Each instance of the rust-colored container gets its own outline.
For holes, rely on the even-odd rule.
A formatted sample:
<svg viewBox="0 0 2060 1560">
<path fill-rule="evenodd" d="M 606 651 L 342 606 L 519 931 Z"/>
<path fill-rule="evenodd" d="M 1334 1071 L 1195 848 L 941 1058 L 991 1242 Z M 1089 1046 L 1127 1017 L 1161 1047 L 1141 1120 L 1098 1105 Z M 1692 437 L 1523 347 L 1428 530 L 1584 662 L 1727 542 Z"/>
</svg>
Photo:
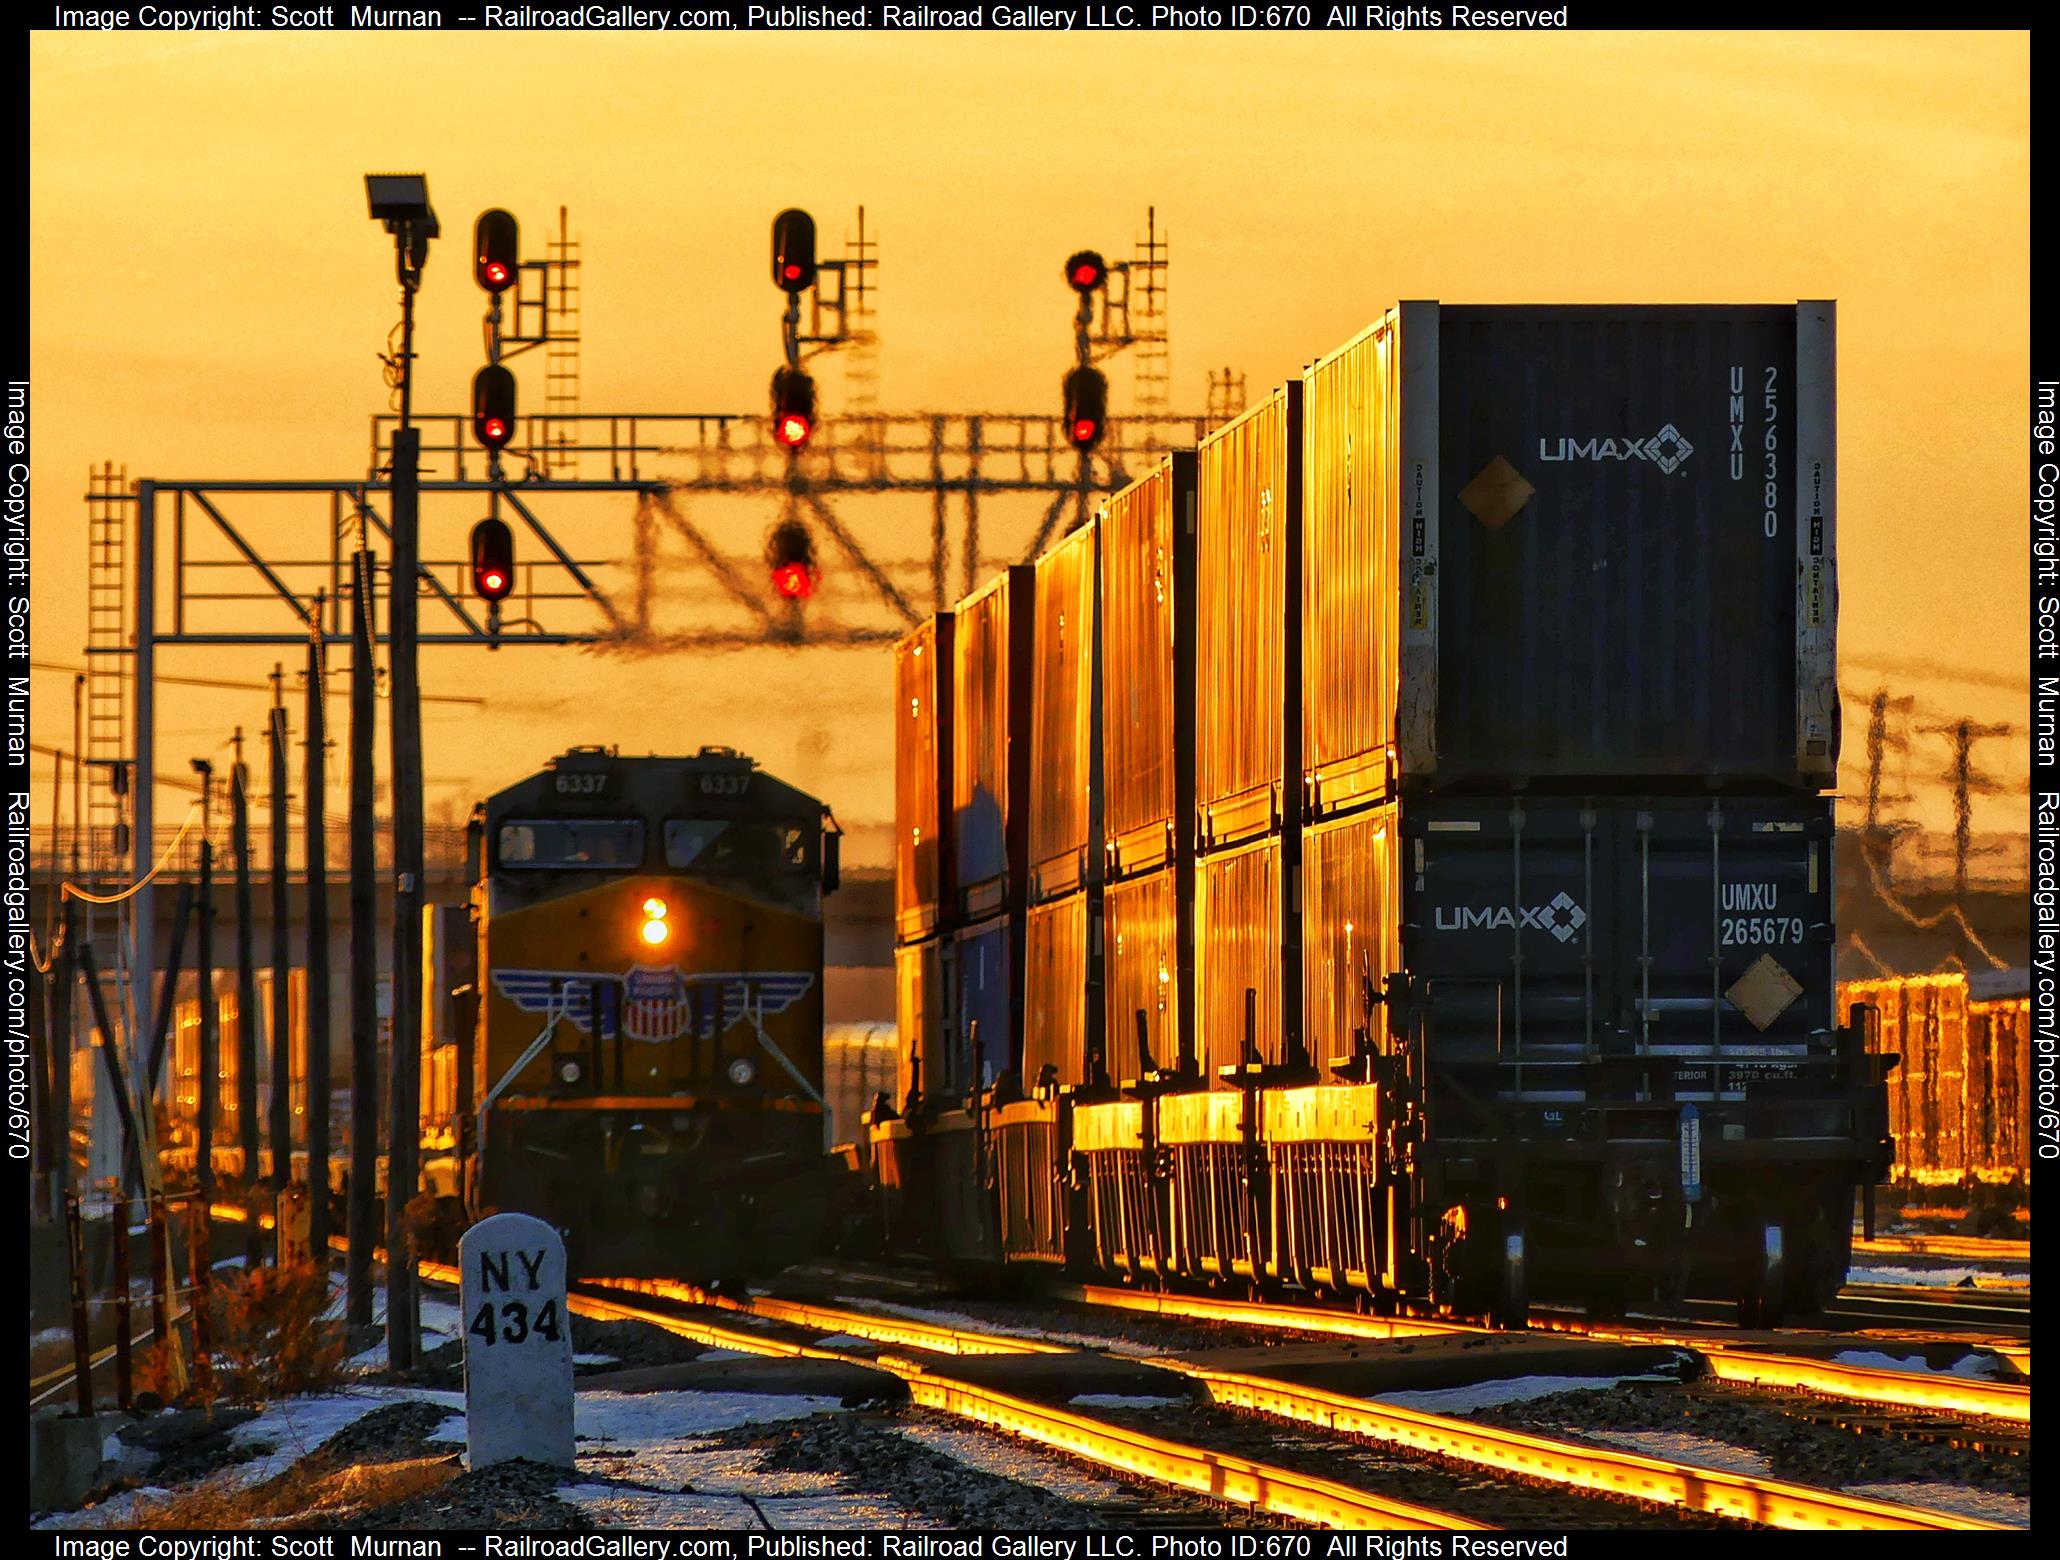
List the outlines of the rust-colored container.
<svg viewBox="0 0 2060 1560">
<path fill-rule="evenodd" d="M 941 612 L 903 637 L 895 647 L 896 855 L 896 935 L 902 941 L 929 935 L 942 924 L 946 885 L 952 882 L 946 808 L 942 804 L 951 787 L 952 616 Z"/>
<path fill-rule="evenodd" d="M 1303 833 L 1302 852 L 1304 1037 L 1308 1053 L 1318 1067 L 1357 1054 L 1360 1036 L 1373 1043 L 1383 1037 L 1385 1008 L 1369 1002 L 1369 994 L 1383 994 L 1385 977 L 1399 966 L 1401 833 L 1397 808 L 1392 805 L 1359 811 Z"/>
<path fill-rule="evenodd" d="M 1067 894 L 1099 876 L 1100 791 L 1097 593 L 1098 528 L 1090 522 L 1047 551 L 1034 565 L 1035 628 L 1031 682 L 1031 742 L 1035 760 L 1029 767 L 1030 898 L 1037 901 Z"/>
<path fill-rule="evenodd" d="M 1174 869 L 1169 866 L 1156 872 L 1107 885 L 1104 900 L 1104 951 L 1107 1066 L 1112 1080 L 1135 1079 L 1145 1070 L 1138 1046 L 1138 1013 L 1144 1013 L 1145 1038 L 1154 1071 L 1180 1071 L 1183 1058 L 1191 1057 L 1193 960 L 1182 935 Z"/>
<path fill-rule="evenodd" d="M 1400 593 L 1397 587 L 1400 487 L 1397 462 L 1401 436 L 1400 311 L 1392 311 L 1354 341 L 1312 366 L 1305 374 L 1303 648 L 1302 741 L 1309 798 L 1318 816 L 1388 792 L 1393 777 Z"/>
<path fill-rule="evenodd" d="M 1878 1050 L 1902 1057 L 1888 1081 L 1890 1128 L 1896 1147 L 1893 1174 L 1901 1183 L 1950 1187 L 1970 1178 L 2003 1185 L 2028 1176 L 2030 1165 L 2025 1129 L 2030 1097 L 2029 988 L 2021 971 L 1970 976 L 1960 973 L 1898 977 L 1840 983 L 1840 1012 L 1857 1003 L 1869 1003 L 1879 1012 Z"/>
<path fill-rule="evenodd" d="M 1292 382 L 1204 441 L 1198 452 L 1196 787 L 1198 840 L 1204 850 L 1253 836 L 1299 814 L 1301 635 L 1294 622 L 1300 603 L 1302 384 Z"/>
<path fill-rule="evenodd" d="M 1099 960 L 1095 957 L 1097 897 L 1084 890 L 1030 908 L 1027 912 L 1023 1083 L 1026 1090 L 1046 1081 L 1067 1087 L 1092 1081 L 1093 1063 L 1099 1059 L 1101 1033 Z"/>
<path fill-rule="evenodd" d="M 904 944 L 895 950 L 898 1059 L 894 1103 L 896 1110 L 906 1111 L 913 1097 L 944 1093 L 950 1087 L 954 1070 L 948 1053 L 947 1024 L 941 941 L 933 938 Z"/>
<path fill-rule="evenodd" d="M 1247 991 L 1256 994 L 1251 1037 L 1260 1062 L 1279 1065 L 1299 1061 L 1300 999 L 1299 925 L 1290 927 L 1292 898 L 1283 891 L 1282 838 L 1275 834 L 1202 859 L 1197 863 L 1195 904 L 1197 1051 L 1205 1078 L 1217 1082 L 1220 1070 L 1246 1061 Z"/>
<path fill-rule="evenodd" d="M 1195 453 L 1181 450 L 1110 499 L 1100 518 L 1104 828 L 1111 877 L 1154 871 L 1173 855 L 1176 843 L 1190 838 L 1194 801 L 1193 739 L 1195 711 Z"/>
<path fill-rule="evenodd" d="M 959 603 L 954 615 L 953 647 L 951 856 L 956 890 L 956 917 L 960 924 L 1022 902 L 1027 884 L 1028 787 L 1031 753 L 1028 724 L 1034 577 L 1028 566 L 1012 566 L 1000 576 Z"/>
</svg>

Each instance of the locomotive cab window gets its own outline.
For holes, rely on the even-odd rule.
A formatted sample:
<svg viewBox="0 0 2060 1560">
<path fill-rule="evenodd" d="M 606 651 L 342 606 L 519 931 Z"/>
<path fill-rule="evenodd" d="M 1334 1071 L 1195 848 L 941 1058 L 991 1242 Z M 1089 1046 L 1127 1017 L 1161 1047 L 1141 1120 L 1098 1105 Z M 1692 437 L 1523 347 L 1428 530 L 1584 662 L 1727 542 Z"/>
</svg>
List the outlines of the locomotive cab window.
<svg viewBox="0 0 2060 1560">
<path fill-rule="evenodd" d="M 638 820 L 537 819 L 507 821 L 501 825 L 496 846 L 500 866 L 521 869 L 632 869 L 644 864 L 644 825 Z"/>
<path fill-rule="evenodd" d="M 667 821 L 664 828 L 666 866 L 677 870 L 757 877 L 815 872 L 816 830 L 798 825 L 715 819 L 677 819 Z"/>
</svg>

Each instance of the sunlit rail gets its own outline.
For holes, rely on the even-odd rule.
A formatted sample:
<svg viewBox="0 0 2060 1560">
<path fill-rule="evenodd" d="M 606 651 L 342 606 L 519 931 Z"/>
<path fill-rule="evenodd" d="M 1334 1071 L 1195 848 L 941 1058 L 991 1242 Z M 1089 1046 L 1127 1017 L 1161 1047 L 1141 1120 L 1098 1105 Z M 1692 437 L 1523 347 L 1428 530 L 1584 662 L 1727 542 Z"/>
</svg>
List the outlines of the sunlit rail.
<svg viewBox="0 0 2060 1560">
<path fill-rule="evenodd" d="M 2002 1525 L 1769 1479 L 1569 1443 L 1489 1425 L 1416 1411 L 1274 1379 L 1219 1371 L 1176 1360 L 1154 1361 L 1198 1381 L 1216 1403 L 1445 1456 L 1511 1473 L 1784 1528 L 1819 1530 L 1990 1530 Z"/>
</svg>

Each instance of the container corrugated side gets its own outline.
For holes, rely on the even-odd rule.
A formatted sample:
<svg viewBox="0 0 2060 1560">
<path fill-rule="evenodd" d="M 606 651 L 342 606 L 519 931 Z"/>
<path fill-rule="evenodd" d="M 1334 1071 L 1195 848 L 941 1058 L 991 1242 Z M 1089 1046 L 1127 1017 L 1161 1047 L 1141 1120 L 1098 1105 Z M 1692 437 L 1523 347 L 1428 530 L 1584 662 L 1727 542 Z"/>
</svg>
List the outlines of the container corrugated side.
<svg viewBox="0 0 2060 1560">
<path fill-rule="evenodd" d="M 1890 1128 L 1896 1150 L 1891 1174 L 1899 1181 L 1925 1185 L 1954 1185 L 1988 1167 L 1993 1139 L 1980 1129 L 1982 1114 L 1968 1076 L 1976 1070 L 1969 1041 L 1976 1026 L 1964 975 L 1946 973 L 1841 984 L 1840 1006 L 1862 1001 L 1874 1006 L 1880 1018 L 1874 1050 L 1902 1058 L 1887 1082 Z M 1986 1042 L 1989 1023 L 1979 1026 Z M 1984 1055 L 1980 1072 L 1989 1071 Z"/>
<path fill-rule="evenodd" d="M 1252 1038 L 1259 1061 L 1276 1065 L 1289 1060 L 1300 1013 L 1288 1014 L 1283 996 L 1291 986 L 1284 964 L 1289 950 L 1283 934 L 1281 838 L 1272 835 L 1197 862 L 1195 903 L 1197 1055 L 1205 1078 L 1216 1083 L 1220 1070 L 1244 1061 L 1247 990 L 1255 993 Z"/>
<path fill-rule="evenodd" d="M 1097 874 L 1099 865 L 1098 731 L 1097 529 L 1092 521 L 1046 552 L 1034 565 L 1035 627 L 1031 684 L 1031 738 L 1034 761 L 1029 767 L 1030 895 L 1036 900 L 1070 892 Z"/>
<path fill-rule="evenodd" d="M 1104 897 L 1105 1002 L 1108 1069 L 1113 1079 L 1136 1079 L 1145 1071 L 1138 1047 L 1138 1015 L 1143 1012 L 1145 1035 L 1153 1070 L 1175 1071 L 1183 1055 L 1186 1033 L 1182 996 L 1191 990 L 1191 970 L 1183 968 L 1173 868 L 1109 884 Z"/>
<path fill-rule="evenodd" d="M 1031 570 L 1018 565 L 959 603 L 954 615 L 953 644 L 952 854 L 960 917 L 972 920 L 1021 897 L 1028 818 L 1021 787 L 1029 756 L 1028 734 L 1018 732 L 1027 717 L 1027 644 L 1030 628 Z"/>
<path fill-rule="evenodd" d="M 895 948 L 897 1039 L 898 1060 L 893 1101 L 896 1110 L 902 1109 L 913 1091 L 919 1090 L 925 1095 L 948 1088 L 952 1069 L 948 1049 L 941 940 L 934 937 Z"/>
<path fill-rule="evenodd" d="M 952 1082 L 954 1097 L 962 1097 L 973 1087 L 988 1087 L 1019 1065 L 1021 1020 L 1023 1009 L 1021 977 L 1022 918 L 1004 915 L 960 930 L 954 940 L 952 973 L 953 1001 L 958 1036 Z"/>
<path fill-rule="evenodd" d="M 1393 775 L 1400 616 L 1400 314 L 1393 310 L 1353 341 L 1310 367 L 1304 374 L 1302 685 L 1302 763 L 1310 802 L 1318 816 L 1386 794 Z"/>
<path fill-rule="evenodd" d="M 1205 440 L 1198 450 L 1196 794 L 1198 834 L 1204 847 L 1237 841 L 1273 826 L 1300 803 L 1289 792 L 1299 784 L 1301 631 L 1292 625 L 1299 598 L 1301 425 L 1301 383 L 1296 380 Z"/>
<path fill-rule="evenodd" d="M 1303 833 L 1303 1035 L 1309 1055 L 1320 1066 L 1354 1054 L 1357 1032 L 1363 1031 L 1369 1041 L 1381 1041 L 1386 1028 L 1385 1009 L 1368 998 L 1383 995 L 1386 975 L 1399 967 L 1401 828 L 1395 805 L 1366 809 Z"/>
<path fill-rule="evenodd" d="M 1111 498 L 1101 516 L 1102 725 L 1105 826 L 1110 872 L 1119 875 L 1156 869 L 1190 833 L 1193 802 L 1195 551 L 1195 454 L 1184 451 L 1169 455 L 1152 471 Z"/>
<path fill-rule="evenodd" d="M 1030 1089 L 1045 1081 L 1045 1067 L 1053 1069 L 1049 1081 L 1064 1086 L 1087 1082 L 1091 1039 L 1099 1014 L 1091 1015 L 1092 906 L 1090 893 L 1082 891 L 1029 908 L 1026 917 L 1026 949 L 1023 1084 Z"/>
<path fill-rule="evenodd" d="M 1831 784 L 1837 758 L 1834 396 L 1830 305 L 1760 307 L 1446 307 L 1436 310 L 1437 474 L 1430 538 L 1436 580 L 1435 773 L 1440 786 L 1602 778 L 1626 784 L 1822 787 Z M 1406 314 L 1404 397 L 1413 397 L 1414 324 Z"/>
<path fill-rule="evenodd" d="M 902 638 L 895 647 L 896 842 L 895 847 L 896 935 L 903 940 L 926 935 L 939 927 L 949 863 L 943 798 L 950 783 L 951 616 L 941 613 Z"/>
</svg>

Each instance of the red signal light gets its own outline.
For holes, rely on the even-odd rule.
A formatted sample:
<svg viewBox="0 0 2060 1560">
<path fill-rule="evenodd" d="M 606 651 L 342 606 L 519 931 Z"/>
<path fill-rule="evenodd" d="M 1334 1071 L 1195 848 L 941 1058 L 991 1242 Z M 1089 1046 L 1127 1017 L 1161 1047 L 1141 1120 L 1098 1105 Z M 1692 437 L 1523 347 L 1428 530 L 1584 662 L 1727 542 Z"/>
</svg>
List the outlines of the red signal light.
<svg viewBox="0 0 2060 1560">
<path fill-rule="evenodd" d="M 475 279 L 481 287 L 497 295 L 513 283 L 519 261 L 519 234 L 516 219 L 507 211 L 496 208 L 481 214 L 475 227 Z"/>
<path fill-rule="evenodd" d="M 512 534 L 506 524 L 497 518 L 489 517 L 478 522 L 472 533 L 470 546 L 474 592 L 481 599 L 494 604 L 503 600 L 511 590 L 514 559 Z"/>
<path fill-rule="evenodd" d="M 512 375 L 505 367 L 495 364 L 481 369 L 475 377 L 473 391 L 473 425 L 475 437 L 486 448 L 497 451 L 507 444 L 512 435 L 516 404 L 516 386 Z"/>
<path fill-rule="evenodd" d="M 776 437 L 781 444 L 790 447 L 798 447 L 806 443 L 812 431 L 811 424 L 804 416 L 791 413 L 780 417 L 776 427 Z"/>
<path fill-rule="evenodd" d="M 804 564 L 797 562 L 789 562 L 776 567 L 772 572 L 772 582 L 778 594 L 785 598 L 795 600 L 807 599 L 812 593 L 815 581 L 812 571 Z"/>
<path fill-rule="evenodd" d="M 1066 261 L 1065 274 L 1068 284 L 1078 292 L 1085 294 L 1105 285 L 1109 269 L 1102 257 L 1095 251 L 1079 251 Z"/>
<path fill-rule="evenodd" d="M 797 450 L 807 443 L 812 434 L 816 408 L 816 390 L 811 376 L 797 367 L 783 367 L 773 377 L 771 390 L 773 431 L 776 442 L 785 448 Z"/>
<path fill-rule="evenodd" d="M 1085 451 L 1093 448 L 1104 435 L 1107 410 L 1107 381 L 1099 371 L 1089 366 L 1081 366 L 1069 373 L 1063 383 L 1063 427 L 1068 440 L 1075 448 Z"/>
</svg>

